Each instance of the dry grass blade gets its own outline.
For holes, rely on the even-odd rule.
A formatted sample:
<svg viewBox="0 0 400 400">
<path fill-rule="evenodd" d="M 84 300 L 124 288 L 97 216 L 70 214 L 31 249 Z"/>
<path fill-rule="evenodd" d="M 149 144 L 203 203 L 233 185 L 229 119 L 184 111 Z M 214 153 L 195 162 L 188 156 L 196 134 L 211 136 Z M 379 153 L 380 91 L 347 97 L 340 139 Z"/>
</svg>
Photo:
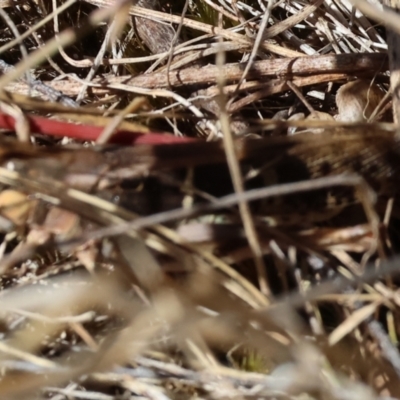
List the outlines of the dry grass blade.
<svg viewBox="0 0 400 400">
<path fill-rule="evenodd" d="M 352 332 L 355 328 L 372 315 L 380 305 L 380 302 L 375 302 L 359 309 L 352 314 L 339 326 L 329 335 L 328 342 L 332 346 L 336 344 L 341 340 L 348 334 Z"/>
<path fill-rule="evenodd" d="M 241 175 L 240 166 L 236 155 L 233 136 L 229 126 L 229 117 L 226 109 L 227 103 L 224 92 L 225 80 L 221 70 L 219 73 L 219 86 L 220 90 L 219 99 L 219 105 L 221 110 L 220 119 L 227 161 L 236 194 L 240 195 L 244 193 L 244 183 Z M 257 270 L 259 284 L 261 292 L 269 299 L 271 296 L 271 289 L 269 285 L 266 273 L 266 267 L 262 257 L 262 253 L 253 218 L 247 201 L 239 200 L 239 208 L 245 232 L 254 255 L 255 263 Z M 222 52 L 218 55 L 217 66 L 222 67 L 225 58 Z M 244 72 L 244 77 L 247 72 Z"/>
</svg>

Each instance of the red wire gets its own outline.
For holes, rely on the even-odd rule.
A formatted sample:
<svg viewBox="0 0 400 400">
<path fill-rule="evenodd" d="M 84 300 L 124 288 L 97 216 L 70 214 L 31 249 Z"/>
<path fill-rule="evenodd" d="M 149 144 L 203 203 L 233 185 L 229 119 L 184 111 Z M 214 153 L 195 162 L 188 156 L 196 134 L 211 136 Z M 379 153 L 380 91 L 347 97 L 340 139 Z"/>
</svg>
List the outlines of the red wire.
<svg viewBox="0 0 400 400">
<path fill-rule="evenodd" d="M 103 127 L 100 127 L 92 125 L 78 124 L 54 120 L 42 117 L 34 116 L 27 116 L 30 126 L 32 132 L 51 136 L 62 137 L 67 137 L 84 141 L 95 141 L 103 131 Z M 157 133 L 151 132 L 147 133 L 117 130 L 110 139 L 110 143 L 125 145 L 142 144 L 150 144 L 152 145 L 181 143 L 194 141 L 197 139 L 176 137 L 167 133 Z M 12 130 L 15 130 L 15 119 L 9 115 L 0 112 L 0 128 Z"/>
</svg>

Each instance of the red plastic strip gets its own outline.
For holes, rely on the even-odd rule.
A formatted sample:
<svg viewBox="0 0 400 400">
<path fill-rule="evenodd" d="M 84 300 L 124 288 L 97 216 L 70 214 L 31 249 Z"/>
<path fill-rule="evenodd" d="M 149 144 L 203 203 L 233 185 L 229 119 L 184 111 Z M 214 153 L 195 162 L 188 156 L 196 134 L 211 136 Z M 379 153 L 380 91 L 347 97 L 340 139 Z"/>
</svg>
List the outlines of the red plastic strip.
<svg viewBox="0 0 400 400">
<path fill-rule="evenodd" d="M 32 132 L 57 137 L 65 137 L 85 141 L 95 141 L 103 131 L 102 127 L 92 125 L 78 124 L 54 120 L 37 116 L 27 116 L 30 124 L 30 128 Z M 123 145 L 144 144 L 158 145 L 156 144 L 169 144 L 189 142 L 195 141 L 197 139 L 177 137 L 167 133 L 157 133 L 151 132 L 147 133 L 118 130 L 111 136 L 110 143 Z M 15 128 L 15 121 L 13 117 L 4 113 L 0 113 L 0 128 L 14 130 Z"/>
</svg>

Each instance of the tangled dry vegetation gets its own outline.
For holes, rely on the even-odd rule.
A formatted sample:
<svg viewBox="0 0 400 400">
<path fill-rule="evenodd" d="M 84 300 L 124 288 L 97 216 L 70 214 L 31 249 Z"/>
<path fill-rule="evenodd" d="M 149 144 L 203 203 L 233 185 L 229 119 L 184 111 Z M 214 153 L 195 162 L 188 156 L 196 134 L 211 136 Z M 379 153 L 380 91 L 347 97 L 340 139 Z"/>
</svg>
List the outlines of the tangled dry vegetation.
<svg viewBox="0 0 400 400">
<path fill-rule="evenodd" d="M 119 0 L 0 0 L 0 69 L 1 181 L 0 256 L 0 398 L 96 399 L 281 398 L 346 400 L 400 398 L 398 255 L 400 247 L 397 190 L 382 192 L 390 177 L 397 176 L 400 162 L 391 108 L 390 84 L 393 88 L 393 115 L 397 118 L 396 32 L 400 17 L 378 4 L 359 0 L 271 1 L 243 0 L 131 1 Z M 336 187 L 346 187 L 347 203 L 341 203 Z M 310 179 L 300 182 L 296 174 L 305 168 Z M 280 172 L 281 160 L 291 151 L 289 160 Z M 387 40 L 392 63 L 388 63 Z M 278 180 L 283 170 L 287 180 Z"/>
</svg>

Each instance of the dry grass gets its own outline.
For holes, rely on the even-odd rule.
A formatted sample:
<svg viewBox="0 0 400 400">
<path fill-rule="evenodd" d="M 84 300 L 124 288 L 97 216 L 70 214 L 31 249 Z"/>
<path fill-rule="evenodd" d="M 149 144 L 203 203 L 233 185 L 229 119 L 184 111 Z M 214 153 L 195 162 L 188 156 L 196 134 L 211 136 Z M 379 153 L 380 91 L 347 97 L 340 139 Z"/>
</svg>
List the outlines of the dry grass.
<svg viewBox="0 0 400 400">
<path fill-rule="evenodd" d="M 203 0 L 165 2 L 112 0 L 34 0 L 21 2 L 0 0 L 0 70 L 0 125 L 3 130 L 0 173 L 0 368 L 0 398 L 101 399 L 133 398 L 137 399 L 236 398 L 384 399 L 400 397 L 399 310 L 398 274 L 399 230 L 398 187 L 385 190 L 391 174 L 397 177 L 400 158 L 384 158 L 398 146 L 391 108 L 390 86 L 396 115 L 397 85 L 388 65 L 385 26 L 392 27 L 395 40 L 400 18 L 395 13 L 364 1 L 225 1 Z M 301 168 L 322 165 L 323 156 L 332 163 L 336 173 L 314 172 L 307 181 L 289 178 Z M 303 163 L 284 164 L 288 178 L 282 181 L 276 168 L 287 154 Z M 343 193 L 352 200 L 349 207 L 324 207 Z M 93 144 L 134 142 L 134 147 L 93 149 Z M 384 174 L 376 174 L 366 167 L 382 162 Z M 247 155 L 242 139 L 255 139 Z M 186 142 L 159 135 L 153 132 L 169 132 Z M 325 206 L 318 208 L 321 195 Z"/>
</svg>

